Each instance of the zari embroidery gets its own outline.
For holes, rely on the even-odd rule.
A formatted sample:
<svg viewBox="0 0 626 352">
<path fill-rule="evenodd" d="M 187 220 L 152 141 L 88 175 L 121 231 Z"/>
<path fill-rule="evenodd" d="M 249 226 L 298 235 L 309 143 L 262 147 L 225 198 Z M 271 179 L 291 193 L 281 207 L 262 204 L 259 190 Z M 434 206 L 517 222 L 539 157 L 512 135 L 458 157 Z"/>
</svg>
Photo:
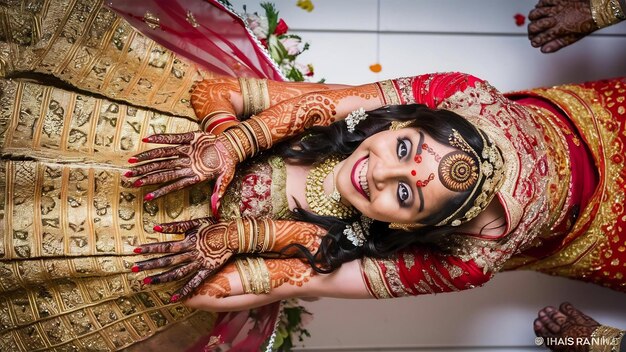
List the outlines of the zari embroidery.
<svg viewBox="0 0 626 352">
<path fill-rule="evenodd" d="M 621 115 L 626 112 L 623 95 L 626 91 L 626 85 L 618 80 L 609 85 L 604 85 L 598 90 L 590 89 L 575 85 L 570 85 L 549 89 L 538 89 L 533 92 L 554 102 L 568 114 L 577 127 L 587 129 L 583 136 L 595 159 L 600 177 L 600 182 L 593 198 L 580 215 L 573 228 L 563 242 L 568 244 L 554 255 L 521 267 L 525 269 L 538 270 L 554 274 L 578 278 L 590 277 L 598 267 L 603 267 L 602 263 L 615 263 L 601 273 L 595 273 L 594 280 L 598 281 L 602 277 L 621 280 L 619 261 L 618 256 L 626 250 L 619 251 L 620 234 L 624 230 L 619 228 L 619 219 L 624 217 L 625 209 L 624 180 L 619 176 L 624 170 L 624 144 L 620 142 L 620 127 L 616 125 L 622 117 L 613 116 L 609 108 Z"/>
<path fill-rule="evenodd" d="M 398 87 L 403 104 L 414 104 L 415 100 L 412 87 L 413 79 L 412 77 L 403 77 L 405 78 L 400 78 L 395 81 Z"/>
<path fill-rule="evenodd" d="M 382 94 L 385 105 L 401 105 L 400 99 L 394 87 L 393 81 L 389 80 L 385 80 L 377 83 L 378 86 Z"/>
<path fill-rule="evenodd" d="M 366 281 L 368 290 L 370 290 L 370 294 L 377 299 L 390 298 L 394 297 L 389 290 L 383 278 L 381 271 L 381 269 L 377 263 L 377 261 L 371 258 L 362 258 L 361 266 L 362 264 L 362 273 Z"/>
</svg>

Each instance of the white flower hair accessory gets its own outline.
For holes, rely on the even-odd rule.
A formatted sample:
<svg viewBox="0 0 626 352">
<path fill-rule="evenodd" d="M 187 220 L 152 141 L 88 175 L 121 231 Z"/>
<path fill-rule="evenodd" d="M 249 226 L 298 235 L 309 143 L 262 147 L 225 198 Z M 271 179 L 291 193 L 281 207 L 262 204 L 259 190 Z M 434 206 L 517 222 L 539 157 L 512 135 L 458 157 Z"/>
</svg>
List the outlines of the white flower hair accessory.
<svg viewBox="0 0 626 352">
<path fill-rule="evenodd" d="M 352 111 L 346 118 L 346 122 L 348 131 L 352 133 L 355 131 L 355 127 L 359 124 L 358 123 L 366 119 L 368 115 L 367 114 L 364 109 L 362 107 L 357 110 Z"/>
<path fill-rule="evenodd" d="M 361 215 L 361 219 L 354 222 L 351 225 L 347 225 L 343 232 L 347 239 L 351 241 L 354 246 L 358 247 L 363 246 L 366 239 L 369 235 L 369 231 L 370 227 L 373 222 L 373 219 Z"/>
</svg>

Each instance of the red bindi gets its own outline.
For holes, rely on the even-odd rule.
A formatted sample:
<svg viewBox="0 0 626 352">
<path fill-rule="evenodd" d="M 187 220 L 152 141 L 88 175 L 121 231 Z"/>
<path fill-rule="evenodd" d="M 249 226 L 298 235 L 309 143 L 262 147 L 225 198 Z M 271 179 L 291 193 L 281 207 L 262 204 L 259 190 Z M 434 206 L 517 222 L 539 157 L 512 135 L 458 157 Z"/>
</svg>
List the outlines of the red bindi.
<svg viewBox="0 0 626 352">
<path fill-rule="evenodd" d="M 419 164 L 420 163 L 422 162 L 422 156 L 420 155 L 415 155 L 414 160 L 415 162 Z"/>
<path fill-rule="evenodd" d="M 411 173 L 412 176 L 416 176 L 416 171 L 414 170 L 412 170 Z"/>
</svg>

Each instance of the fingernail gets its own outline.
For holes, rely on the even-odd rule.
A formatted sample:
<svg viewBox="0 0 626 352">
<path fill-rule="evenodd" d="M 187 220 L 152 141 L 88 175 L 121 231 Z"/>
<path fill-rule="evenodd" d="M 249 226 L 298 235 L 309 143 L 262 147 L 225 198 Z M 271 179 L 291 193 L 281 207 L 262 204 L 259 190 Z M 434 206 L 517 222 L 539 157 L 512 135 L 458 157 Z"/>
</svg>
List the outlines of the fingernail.
<svg viewBox="0 0 626 352">
<path fill-rule="evenodd" d="M 154 195 L 151 193 L 149 193 L 144 196 L 144 201 L 150 201 L 154 199 Z"/>
<path fill-rule="evenodd" d="M 170 302 L 173 303 L 177 302 L 180 298 L 180 295 L 179 294 L 175 294 L 170 298 Z"/>
<path fill-rule="evenodd" d="M 163 227 L 159 225 L 155 225 L 153 228 L 154 231 L 159 232 L 163 232 Z"/>
<path fill-rule="evenodd" d="M 138 162 L 138 158 L 136 157 L 132 157 L 128 159 L 128 163 L 129 163 L 133 164 Z"/>
<path fill-rule="evenodd" d="M 126 177 L 130 177 L 134 176 L 134 172 L 131 170 L 130 170 L 124 173 L 125 178 Z"/>
<path fill-rule="evenodd" d="M 142 137 L 142 142 L 147 142 L 145 143 L 149 142 L 150 142 L 150 141 L 149 137 L 144 137 L 143 139 Z"/>
<path fill-rule="evenodd" d="M 134 187 L 139 187 L 143 185 L 143 181 L 141 180 L 136 180 L 133 184 Z"/>
<path fill-rule="evenodd" d="M 134 249 L 133 252 L 137 254 L 141 254 L 142 252 L 142 248 L 140 247 L 138 247 Z"/>
<path fill-rule="evenodd" d="M 139 266 L 135 265 L 131 268 L 131 271 L 135 273 L 136 273 L 140 271 L 140 270 Z"/>
<path fill-rule="evenodd" d="M 143 283 L 146 285 L 147 285 L 151 284 L 153 280 L 152 279 L 151 277 L 146 277 L 143 279 Z"/>
</svg>

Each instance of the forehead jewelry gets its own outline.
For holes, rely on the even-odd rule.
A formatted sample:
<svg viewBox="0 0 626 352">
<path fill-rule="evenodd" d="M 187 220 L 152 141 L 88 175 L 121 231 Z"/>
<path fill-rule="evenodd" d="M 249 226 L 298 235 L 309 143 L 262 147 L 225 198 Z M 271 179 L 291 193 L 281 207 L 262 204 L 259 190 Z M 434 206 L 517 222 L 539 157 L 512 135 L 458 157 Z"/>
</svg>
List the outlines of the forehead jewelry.
<svg viewBox="0 0 626 352">
<path fill-rule="evenodd" d="M 351 112 L 346 118 L 347 130 L 351 133 L 353 133 L 358 123 L 366 119 L 368 115 L 367 114 L 364 109 L 362 107 L 358 109 Z"/>
<path fill-rule="evenodd" d="M 437 224 L 437 226 L 445 225 L 458 226 L 473 219 L 485 209 L 498 191 L 505 179 L 503 155 L 493 141 L 481 129 L 475 128 L 483 141 L 483 147 L 480 154 L 472 148 L 458 131 L 453 129 L 449 139 L 450 144 L 464 152 L 466 156 L 449 153 L 439 167 L 442 183 L 448 187 L 472 191 L 463 204 L 449 216 Z M 469 204 L 474 197 L 473 203 L 465 212 L 461 213 Z M 448 183 L 442 180 L 449 176 Z M 458 215 L 462 215 L 455 219 Z"/>
<path fill-rule="evenodd" d="M 478 169 L 475 160 L 469 155 L 460 151 L 455 151 L 449 153 L 444 156 L 438 170 L 439 178 L 444 186 L 449 189 L 456 192 L 462 192 L 467 190 L 473 186 L 478 179 Z"/>
<path fill-rule="evenodd" d="M 348 224 L 342 233 L 348 238 L 355 247 L 361 247 L 364 243 L 369 235 L 369 230 L 373 220 L 365 216 L 361 216 L 361 219 L 356 221 L 349 225 Z"/>
</svg>

